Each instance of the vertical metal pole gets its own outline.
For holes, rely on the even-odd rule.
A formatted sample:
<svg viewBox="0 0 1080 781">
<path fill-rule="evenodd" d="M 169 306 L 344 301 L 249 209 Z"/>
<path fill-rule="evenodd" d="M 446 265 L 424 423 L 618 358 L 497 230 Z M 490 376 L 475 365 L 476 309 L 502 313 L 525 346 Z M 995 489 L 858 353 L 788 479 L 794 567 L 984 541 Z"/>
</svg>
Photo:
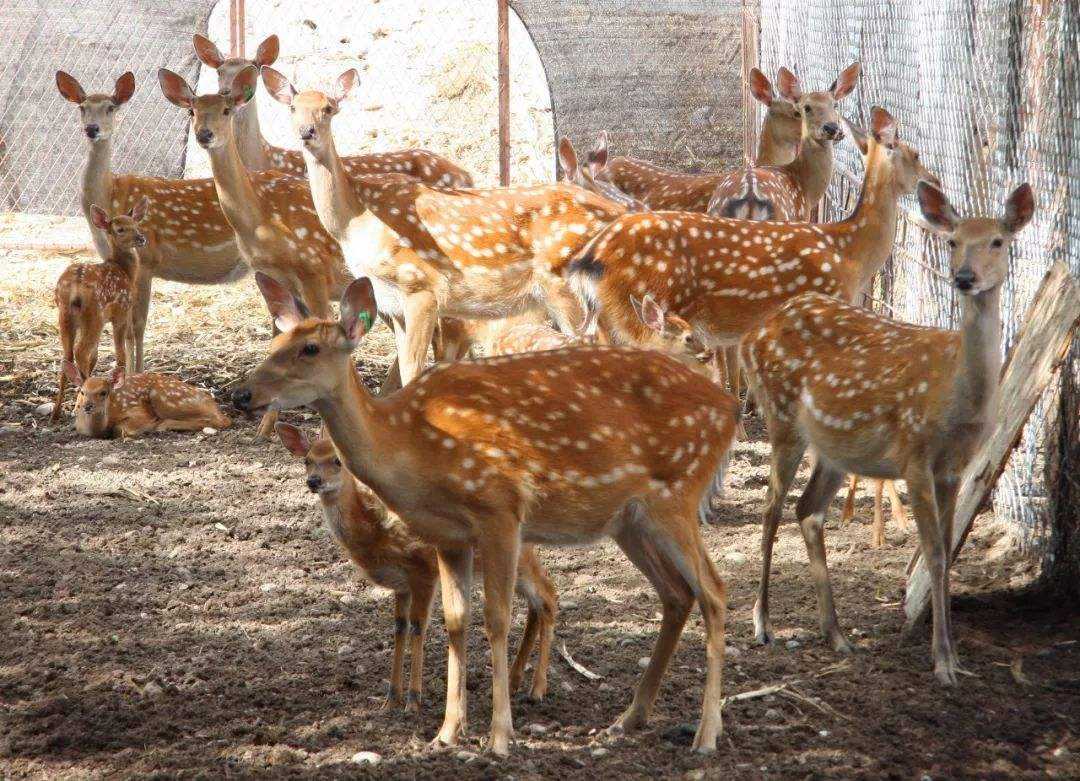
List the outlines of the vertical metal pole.
<svg viewBox="0 0 1080 781">
<path fill-rule="evenodd" d="M 229 15 L 230 53 L 232 57 L 244 57 L 246 48 L 245 35 L 245 0 L 230 0 Z"/>
<path fill-rule="evenodd" d="M 758 17 L 759 7 L 756 0 L 742 0 L 742 85 L 744 136 L 744 158 L 747 164 L 755 160 L 756 154 L 757 126 L 756 105 L 749 88 L 750 70 L 758 64 Z"/>
<path fill-rule="evenodd" d="M 509 62 L 508 0 L 498 0 L 498 97 L 499 151 L 499 180 L 501 186 L 508 186 L 510 182 L 510 115 Z"/>
</svg>

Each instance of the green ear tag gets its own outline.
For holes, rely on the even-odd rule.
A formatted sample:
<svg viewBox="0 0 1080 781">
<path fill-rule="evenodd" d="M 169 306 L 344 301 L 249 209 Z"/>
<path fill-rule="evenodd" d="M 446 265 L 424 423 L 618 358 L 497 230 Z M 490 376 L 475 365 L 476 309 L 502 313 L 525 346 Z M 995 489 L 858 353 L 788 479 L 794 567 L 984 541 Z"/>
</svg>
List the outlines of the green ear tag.
<svg viewBox="0 0 1080 781">
<path fill-rule="evenodd" d="M 244 94 L 245 102 L 250 101 L 254 97 L 255 93 L 255 88 L 251 86 L 244 86 Z"/>
<path fill-rule="evenodd" d="M 358 314 L 358 318 L 365 328 L 365 332 L 370 331 L 373 323 L 373 318 L 371 314 L 367 311 L 363 311 Z"/>
</svg>

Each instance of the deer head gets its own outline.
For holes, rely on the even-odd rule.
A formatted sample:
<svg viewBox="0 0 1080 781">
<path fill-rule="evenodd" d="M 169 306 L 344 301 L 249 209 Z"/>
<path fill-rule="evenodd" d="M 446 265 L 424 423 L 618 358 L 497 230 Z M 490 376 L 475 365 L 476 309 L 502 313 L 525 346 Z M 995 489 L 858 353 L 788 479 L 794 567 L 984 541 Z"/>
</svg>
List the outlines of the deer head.
<svg viewBox="0 0 1080 781">
<path fill-rule="evenodd" d="M 126 72 L 117 79 L 112 94 L 98 93 L 87 95 L 77 80 L 62 70 L 56 72 L 56 83 L 60 94 L 67 100 L 79 106 L 83 129 L 90 142 L 105 141 L 111 137 L 114 127 L 117 109 L 129 101 L 133 94 L 135 86 L 134 76 L 130 71 Z"/>
<path fill-rule="evenodd" d="M 777 141 L 789 144 L 796 144 L 801 136 L 802 128 L 802 113 L 793 101 L 779 94 L 764 73 L 755 67 L 750 70 L 750 93 L 766 107 L 765 126 L 769 128 Z"/>
<path fill-rule="evenodd" d="M 332 119 L 340 111 L 340 103 L 348 96 L 359 80 L 359 75 L 355 68 L 346 71 L 337 78 L 333 90 L 329 93 L 313 90 L 298 92 L 284 75 L 271 67 L 262 67 L 262 76 L 265 87 L 277 101 L 289 107 L 293 129 L 306 149 L 314 154 L 324 149 L 332 139 L 330 125 Z"/>
<path fill-rule="evenodd" d="M 845 68 L 827 91 L 803 92 L 798 78 L 789 70 L 783 67 L 779 70 L 778 82 L 780 93 L 795 106 L 801 117 L 801 137 L 803 141 L 812 140 L 822 144 L 835 142 L 844 139 L 842 119 L 838 111 L 838 103 L 854 89 L 861 70 L 860 63 L 855 63 Z"/>
<path fill-rule="evenodd" d="M 257 68 L 274 63 L 278 57 L 280 48 L 278 36 L 270 35 L 259 44 L 254 58 L 250 59 L 236 57 L 226 58 L 212 41 L 197 33 L 193 37 L 193 44 L 197 55 L 203 63 L 217 72 L 220 95 L 227 97 L 231 95 L 236 77 L 246 68 L 253 66 Z M 250 103 L 250 98 L 245 104 Z"/>
<path fill-rule="evenodd" d="M 125 380 L 124 370 L 119 367 L 114 371 L 112 377 L 83 377 L 81 371 L 73 362 L 65 360 L 63 368 L 68 380 L 79 389 L 76 400 L 75 428 L 77 432 L 85 436 L 102 437 L 109 427 L 109 409 L 111 393 L 122 386 Z"/>
<path fill-rule="evenodd" d="M 1028 183 L 1021 184 L 1007 197 L 1003 217 L 961 219 L 940 189 L 923 182 L 918 185 L 918 199 L 923 216 L 931 229 L 947 238 L 950 249 L 950 271 L 955 288 L 963 295 L 973 296 L 996 289 L 1008 275 L 1009 248 L 1018 232 L 1032 219 L 1035 206 L 1033 191 Z"/>
<path fill-rule="evenodd" d="M 147 239 L 140 229 L 139 224 L 145 217 L 149 206 L 149 199 L 144 196 L 125 214 L 121 214 L 110 219 L 105 210 L 96 205 L 91 205 L 91 218 L 94 226 L 105 232 L 112 246 L 121 250 L 130 250 L 147 245 Z"/>
<path fill-rule="evenodd" d="M 940 189 L 940 179 L 923 165 L 918 150 L 899 139 L 897 122 L 884 108 L 874 106 L 871 110 L 871 125 L 868 133 L 845 121 L 857 145 L 864 156 L 869 158 L 871 151 L 871 139 L 875 142 L 884 156 L 881 161 L 883 168 L 883 175 L 889 178 L 897 195 L 907 195 L 913 193 L 918 182 L 926 182 Z"/>
<path fill-rule="evenodd" d="M 304 461 L 307 488 L 324 500 L 334 501 L 341 489 L 343 478 L 343 468 L 339 455 L 328 437 L 317 438 L 314 442 L 296 426 L 280 422 L 275 425 L 275 429 L 282 443 L 290 453 Z"/>
<path fill-rule="evenodd" d="M 227 96 L 217 93 L 196 97 L 191 88 L 181 76 L 167 69 L 159 69 L 158 74 L 160 86 L 166 98 L 175 105 L 188 110 L 196 140 L 204 149 L 213 149 L 226 145 L 232 138 L 232 112 L 241 108 L 254 98 L 259 71 L 253 66 L 245 66 L 237 75 Z"/>
<path fill-rule="evenodd" d="M 641 300 L 631 297 L 631 303 L 639 319 L 653 334 L 653 348 L 677 355 L 685 355 L 692 356 L 707 350 L 706 346 L 697 337 L 691 324 L 679 316 L 666 312 L 651 294 L 646 294 Z"/>
</svg>

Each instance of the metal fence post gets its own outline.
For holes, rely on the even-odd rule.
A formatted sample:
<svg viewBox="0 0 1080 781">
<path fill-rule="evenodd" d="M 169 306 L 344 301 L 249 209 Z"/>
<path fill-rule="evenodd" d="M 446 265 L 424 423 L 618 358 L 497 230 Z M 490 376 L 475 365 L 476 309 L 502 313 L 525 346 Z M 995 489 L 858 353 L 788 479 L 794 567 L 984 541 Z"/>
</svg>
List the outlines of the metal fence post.
<svg viewBox="0 0 1080 781">
<path fill-rule="evenodd" d="M 509 61 L 508 0 L 497 0 L 498 6 L 498 106 L 499 160 L 499 180 L 501 186 L 508 186 L 510 182 L 510 124 Z"/>
<path fill-rule="evenodd" d="M 245 41 L 245 0 L 230 0 L 229 19 L 229 38 L 230 52 L 232 57 L 244 57 L 246 48 Z"/>
</svg>

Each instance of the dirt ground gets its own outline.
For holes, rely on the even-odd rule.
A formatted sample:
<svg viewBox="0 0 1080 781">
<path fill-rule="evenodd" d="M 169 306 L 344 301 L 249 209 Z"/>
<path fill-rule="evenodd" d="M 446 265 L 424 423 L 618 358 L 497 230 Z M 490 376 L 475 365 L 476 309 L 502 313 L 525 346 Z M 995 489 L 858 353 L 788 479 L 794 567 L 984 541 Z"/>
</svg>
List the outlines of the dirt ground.
<svg viewBox="0 0 1080 781">
<path fill-rule="evenodd" d="M 440 723 L 445 683 L 445 632 L 436 616 L 426 651 L 424 711 L 416 719 L 380 707 L 392 649 L 391 599 L 359 581 L 324 530 L 299 466 L 277 443 L 255 442 L 249 421 L 216 435 L 161 434 L 127 442 L 80 440 L 67 417 L 54 429 L 34 410 L 54 394 L 58 349 L 50 290 L 69 256 L 0 249 L 0 711 L 0 778 L 328 776 L 503 778 L 1032 778 L 1080 778 L 1080 623 L 1075 606 L 1049 606 L 1026 596 L 1034 567 L 1010 551 L 992 517 L 984 516 L 954 571 L 954 614 L 965 675 L 956 690 L 943 690 L 931 676 L 926 633 L 913 646 L 898 647 L 904 570 L 916 537 L 890 522 L 886 548 L 869 549 L 869 496 L 860 496 L 860 522 L 826 532 L 840 619 L 858 651 L 848 659 L 835 655 L 818 639 L 815 603 L 800 533 L 790 522 L 780 530 L 773 580 L 773 618 L 780 640 L 766 649 L 753 644 L 751 610 L 759 577 L 759 522 L 768 463 L 760 424 L 751 420 L 752 441 L 736 446 L 722 523 L 703 532 L 729 587 L 725 695 L 785 684 L 777 694 L 728 703 L 719 751 L 708 758 L 689 753 L 686 726 L 697 720 L 703 684 L 704 645 L 699 616 L 692 616 L 647 730 L 612 745 L 595 738 L 625 707 L 659 625 L 659 604 L 645 580 L 612 545 L 541 551 L 561 594 L 556 641 L 601 679 L 592 682 L 555 657 L 549 696 L 541 703 L 515 701 L 517 742 L 508 761 L 494 762 L 481 750 L 490 712 L 490 676 L 477 596 L 470 642 L 470 739 L 460 747 L 430 753 L 425 747 Z M 269 324 L 249 280 L 225 289 L 158 284 L 148 330 L 149 365 L 211 389 L 220 399 L 267 348 Z M 359 355 L 371 378 L 385 371 L 388 339 L 378 332 Z M 381 755 L 378 765 L 359 765 L 353 758 L 365 750 Z M 102 368 L 112 367 L 109 347 L 102 347 Z M 311 414 L 288 417 L 315 426 Z"/>
</svg>

